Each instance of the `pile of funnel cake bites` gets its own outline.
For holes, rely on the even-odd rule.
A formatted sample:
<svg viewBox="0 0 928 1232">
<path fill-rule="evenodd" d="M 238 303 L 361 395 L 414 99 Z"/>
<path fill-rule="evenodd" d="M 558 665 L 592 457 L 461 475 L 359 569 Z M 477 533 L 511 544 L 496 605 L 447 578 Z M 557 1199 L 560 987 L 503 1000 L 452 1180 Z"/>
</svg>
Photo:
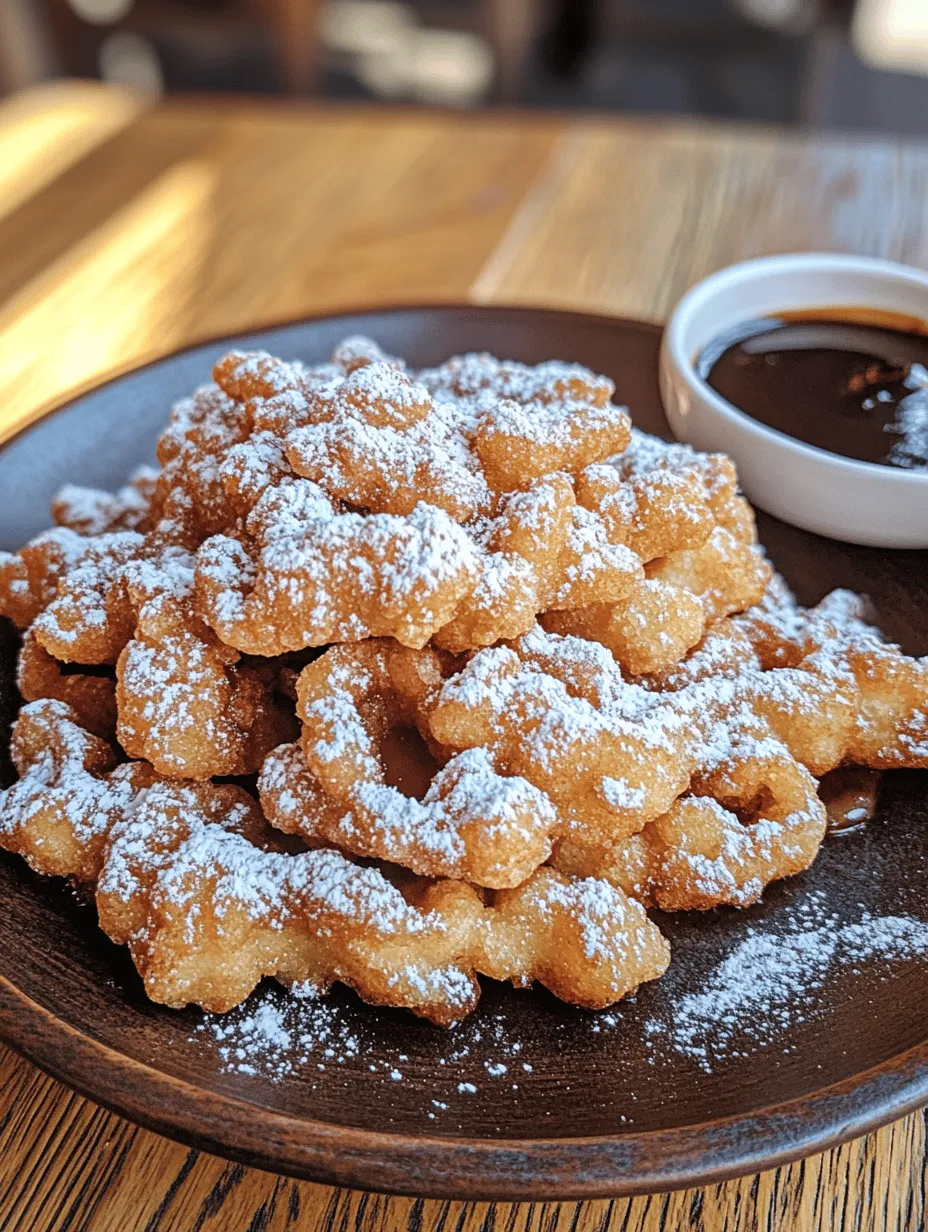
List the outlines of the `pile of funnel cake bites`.
<svg viewBox="0 0 928 1232">
<path fill-rule="evenodd" d="M 55 527 L 0 561 L 0 609 L 23 631 L 18 683 L 24 699 L 11 744 L 20 779 L 0 797 L 0 843 L 43 873 L 67 877 L 94 892 L 101 928 L 130 951 L 150 997 L 171 1006 L 234 1007 L 265 975 L 310 992 L 342 980 L 366 999 L 451 1024 L 476 1006 L 480 974 L 526 986 L 538 980 L 564 1001 L 603 1008 L 666 971 L 670 947 L 646 913 L 753 904 L 770 881 L 807 868 L 827 828 L 816 777 L 839 765 L 928 766 L 928 662 L 908 658 L 864 622 L 856 596 L 837 591 L 812 610 L 801 609 L 764 559 L 731 462 L 634 431 L 608 379 L 557 360 L 533 367 L 474 353 L 416 373 L 366 339 L 350 338 L 318 367 L 235 351 L 216 364 L 214 381 L 175 406 L 156 450 L 161 470 L 140 472 L 117 494 L 66 486 L 53 503 Z M 427 790 L 404 792 L 387 752 L 398 733 L 412 732 L 431 768 Z"/>
</svg>

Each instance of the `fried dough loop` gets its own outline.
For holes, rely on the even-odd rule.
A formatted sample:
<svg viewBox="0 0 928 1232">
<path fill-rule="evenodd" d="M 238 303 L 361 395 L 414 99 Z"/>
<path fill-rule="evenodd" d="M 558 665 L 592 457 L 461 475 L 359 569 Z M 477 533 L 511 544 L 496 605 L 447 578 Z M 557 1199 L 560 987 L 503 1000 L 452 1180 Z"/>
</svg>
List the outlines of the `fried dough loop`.
<svg viewBox="0 0 928 1232">
<path fill-rule="evenodd" d="M 551 853 L 550 835 L 560 821 L 547 795 L 521 777 L 499 775 L 486 748 L 467 749 L 448 759 L 438 771 L 420 802 L 389 784 L 380 748 L 389 730 L 416 726 L 439 754 L 443 752 L 429 734 L 427 711 L 429 700 L 442 685 L 441 663 L 434 651 L 413 652 L 388 641 L 370 641 L 359 645 L 334 647 L 303 670 L 298 683 L 298 712 L 303 722 L 301 749 L 284 745 L 266 760 L 258 786 L 267 814 L 280 829 L 335 844 L 358 855 L 394 861 L 423 876 L 453 877 L 495 890 L 519 886 Z"/>
<path fill-rule="evenodd" d="M 537 629 L 510 646 L 479 651 L 457 675 L 444 682 L 428 718 L 432 735 L 444 746 L 455 749 L 485 747 L 502 770 L 522 776 L 546 793 L 562 814 L 570 831 L 594 842 L 617 842 L 665 811 L 687 785 L 690 771 L 685 758 L 685 728 L 674 711 L 655 695 L 625 683 L 615 662 L 603 646 L 575 638 L 560 638 Z"/>
<path fill-rule="evenodd" d="M 599 598 L 616 600 L 630 593 L 644 577 L 640 559 L 624 545 L 612 544 L 600 515 L 578 504 L 569 475 L 557 472 L 506 498 L 498 515 L 475 532 L 478 545 L 479 580 L 460 611 L 436 633 L 437 644 L 456 653 L 520 636 L 535 625 L 537 615 L 550 609 L 571 607 Z"/>
<path fill-rule="evenodd" d="M 498 494 L 516 490 L 553 471 L 575 472 L 622 450 L 630 437 L 627 411 L 610 403 L 612 383 L 577 365 L 551 363 L 530 367 L 479 355 L 463 356 L 450 367 L 428 370 L 418 380 L 369 340 L 355 337 L 336 350 L 332 364 L 314 371 L 258 353 L 252 356 L 234 353 L 215 366 L 214 377 L 226 394 L 246 405 L 253 432 L 270 431 L 280 441 L 295 472 L 322 485 L 330 496 L 375 513 L 409 514 L 421 499 L 445 511 L 460 522 L 493 512 Z"/>
<path fill-rule="evenodd" d="M 681 660 L 700 641 L 709 626 L 726 615 L 742 611 L 761 599 L 773 571 L 756 545 L 756 532 L 750 507 L 738 496 L 733 465 L 722 455 L 700 455 L 686 446 L 670 445 L 635 430 L 629 450 L 605 466 L 589 467 L 576 484 L 580 501 L 599 507 L 613 541 L 627 543 L 643 562 L 647 579 L 618 601 L 600 601 L 545 612 L 541 623 L 550 631 L 599 641 L 610 649 L 625 670 L 633 676 L 660 673 Z"/>
<path fill-rule="evenodd" d="M 731 762 L 715 781 L 712 794 L 691 793 L 678 799 L 668 812 L 615 848 L 592 848 L 567 841 L 556 850 L 552 864 L 571 875 L 603 877 L 646 905 L 669 911 L 709 909 L 721 905 L 745 907 L 759 900 L 769 882 L 804 871 L 814 860 L 826 830 L 826 819 L 811 774 L 773 747 L 762 757 L 750 756 Z"/>
<path fill-rule="evenodd" d="M 46 699 L 55 699 L 69 706 L 74 712 L 79 725 L 86 730 L 105 739 L 113 739 L 116 729 L 117 711 L 115 673 L 100 673 L 100 668 L 66 670 L 70 665 L 66 665 L 47 652 L 36 638 L 33 629 L 28 629 L 23 636 L 17 667 L 17 685 L 24 701 L 31 702 Z"/>
<path fill-rule="evenodd" d="M 638 904 L 604 881 L 576 881 L 549 869 L 541 869 L 529 882 L 490 905 L 462 882 L 417 883 L 403 895 L 377 869 L 360 867 L 335 850 L 320 849 L 294 855 L 260 850 L 243 831 L 253 804 L 247 796 L 228 807 L 213 794 L 175 784 L 160 784 L 149 791 L 132 815 L 114 826 L 97 892 L 101 924 L 115 942 L 127 943 L 151 998 L 179 1007 L 192 1002 L 220 1012 L 241 1001 L 264 975 L 325 990 L 336 979 L 348 984 L 368 1001 L 407 1008 L 440 1024 L 450 1024 L 472 1011 L 479 997 L 477 971 L 524 986 L 539 978 L 560 995 L 593 1007 L 610 1003 L 666 969 L 667 945 Z"/>
<path fill-rule="evenodd" d="M 190 398 L 181 400 L 172 408 L 168 424 L 158 441 L 156 453 L 162 468 L 151 504 L 150 519 L 155 532 L 162 541 L 179 544 L 193 551 L 207 536 L 226 529 L 237 511 L 230 507 L 220 469 L 230 449 L 244 440 L 248 430 L 243 408 L 214 384 L 199 387 Z"/>
<path fill-rule="evenodd" d="M 490 510 L 493 498 L 477 457 L 473 454 L 465 426 L 458 421 L 451 406 L 435 404 L 425 387 L 388 362 L 372 362 L 356 368 L 331 392 L 317 392 L 309 412 L 313 421 L 291 430 L 285 439 L 287 457 L 296 472 L 325 486 L 330 495 L 377 513 L 410 514 L 420 500 L 440 508 L 460 522 Z"/>
<path fill-rule="evenodd" d="M 101 927 L 130 951 L 149 996 L 167 1005 L 229 1010 L 266 977 L 323 990 L 341 980 L 367 999 L 450 1025 L 476 1007 L 481 975 L 525 986 L 539 980 L 560 998 L 592 1008 L 607 1006 L 667 969 L 669 946 L 646 913 L 750 906 L 773 880 L 799 873 L 814 861 L 827 827 L 816 777 L 841 766 L 928 767 L 928 659 L 910 659 L 872 627 L 864 601 L 842 590 L 805 609 L 768 564 L 731 461 L 634 430 L 609 378 L 561 361 L 529 365 L 472 352 L 418 372 L 363 336 L 346 338 L 322 364 L 233 350 L 216 363 L 212 380 L 175 405 L 155 449 L 160 470 L 144 468 L 115 494 L 67 485 L 53 502 L 54 527 L 0 558 L 0 612 L 22 632 L 17 678 L 24 701 L 11 741 L 19 781 L 0 795 L 0 846 L 23 855 L 37 872 L 67 877 L 95 893 Z M 414 773 L 397 772 L 396 747 L 421 750 Z"/>
<path fill-rule="evenodd" d="M 135 635 L 124 647 L 117 664 L 118 738 L 127 755 L 146 759 L 162 774 L 195 779 L 257 772 L 266 754 L 294 731 L 291 718 L 274 691 L 274 683 L 267 669 L 242 663 L 240 653 L 221 642 L 194 612 L 194 561 L 183 549 L 167 549 L 155 560 L 134 561 L 126 570 L 125 588 L 138 617 Z"/>
<path fill-rule="evenodd" d="M 0 797 L 0 842 L 6 849 L 22 854 L 37 872 L 93 883 L 99 874 L 107 835 L 114 821 L 157 776 L 150 766 L 140 762 L 118 765 L 111 745 L 79 726 L 75 712 L 61 701 L 46 699 L 24 705 L 14 728 L 10 753 L 21 778 Z"/>
<path fill-rule="evenodd" d="M 137 532 L 110 533 L 81 540 L 84 548 L 73 556 L 60 576 L 53 596 L 32 621 L 31 628 L 37 640 L 48 653 L 63 661 L 87 664 L 113 664 L 134 630 L 135 614 L 123 587 L 125 567 L 145 551 L 145 538 Z"/>
<path fill-rule="evenodd" d="M 114 532 L 84 539 L 65 529 L 41 536 L 11 560 L 25 562 L 29 595 L 27 603 L 14 591 L 14 599 L 34 616 L 24 635 L 18 670 L 19 685 L 25 699 L 56 698 L 74 707 L 84 727 L 109 739 L 115 729 L 129 756 L 145 757 L 162 773 L 194 778 L 256 772 L 268 750 L 294 733 L 292 720 L 274 695 L 274 684 L 265 668 L 239 664 L 240 652 L 220 642 L 193 607 L 193 558 L 181 547 L 165 546 L 134 532 Z"/>
<path fill-rule="evenodd" d="M 734 621 L 765 667 L 809 673 L 832 707 L 841 707 L 845 723 L 831 746 L 807 762 L 816 774 L 842 764 L 857 764 L 879 769 L 928 768 L 928 657 L 914 658 L 905 655 L 898 646 L 884 639 L 878 628 L 867 621 L 870 606 L 864 598 L 846 590 L 834 590 L 812 609 L 798 605 L 782 578 L 776 577 L 763 601 Z M 775 721 L 787 727 L 800 708 L 794 699 L 778 699 Z M 806 678 L 798 677 L 797 688 L 806 685 Z"/>
<path fill-rule="evenodd" d="M 815 795 L 815 782 L 766 719 L 771 708 L 788 703 L 792 683 L 749 669 L 734 675 L 696 674 L 676 690 L 663 695 L 623 681 L 614 661 L 597 644 L 536 631 L 509 650 L 480 651 L 459 674 L 444 683 L 430 715 L 432 734 L 451 747 L 488 746 L 498 763 L 545 790 L 568 821 L 556 834 L 564 848 L 604 869 L 614 866 L 625 842 L 643 830 L 650 862 L 658 837 L 680 863 L 686 850 L 685 819 L 704 821 L 706 805 L 691 805 L 686 801 L 708 795 L 723 810 L 735 800 L 742 809 L 771 804 L 753 823 L 732 831 L 742 845 L 717 850 L 714 859 L 731 856 L 731 883 L 718 879 L 700 895 L 692 892 L 686 906 L 673 905 L 662 881 L 650 873 L 646 885 L 662 887 L 658 904 L 675 910 L 724 902 L 743 903 L 774 877 L 788 875 L 811 862 L 825 831 L 825 811 Z M 769 779 L 745 786 L 746 773 L 765 766 Z M 809 749 L 801 734 L 793 740 L 798 757 Z M 799 783 L 786 792 L 777 783 Z M 640 858 L 641 843 L 631 845 Z"/>
</svg>

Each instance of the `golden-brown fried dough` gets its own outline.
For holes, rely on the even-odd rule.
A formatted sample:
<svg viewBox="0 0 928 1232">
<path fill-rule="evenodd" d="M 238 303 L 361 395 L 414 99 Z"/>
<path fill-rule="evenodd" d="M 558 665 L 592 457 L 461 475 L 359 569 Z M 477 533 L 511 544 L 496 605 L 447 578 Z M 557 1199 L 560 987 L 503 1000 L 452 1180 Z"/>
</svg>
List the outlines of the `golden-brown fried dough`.
<svg viewBox="0 0 928 1232">
<path fill-rule="evenodd" d="M 31 627 L 37 640 L 49 654 L 62 661 L 84 664 L 113 664 L 133 632 L 135 615 L 123 584 L 126 565 L 146 552 L 145 538 L 136 532 L 126 531 L 78 539 L 83 547 L 59 574 L 53 596 L 36 616 Z"/>
<path fill-rule="evenodd" d="M 115 493 L 71 484 L 64 485 L 55 496 L 51 508 L 53 519 L 57 525 L 67 527 L 84 536 L 94 536 L 121 530 L 136 530 L 144 532 L 149 528 L 150 507 L 159 478 L 159 471 L 150 467 L 140 467 L 130 478 L 130 482 Z"/>
<path fill-rule="evenodd" d="M 100 674 L 100 670 L 65 670 L 74 665 L 65 665 L 49 654 L 39 643 L 31 629 L 24 634 L 17 664 L 17 683 L 21 695 L 26 702 L 48 699 L 55 699 L 69 706 L 75 714 L 77 723 L 86 730 L 109 741 L 115 736 L 117 714 L 115 678 L 111 673 Z"/>
<path fill-rule="evenodd" d="M 538 628 L 512 645 L 478 652 L 459 673 L 446 680 L 431 706 L 430 725 L 433 737 L 452 750 L 487 748 L 501 773 L 521 776 L 546 793 L 564 818 L 567 832 L 591 842 L 615 843 L 664 812 L 688 784 L 695 760 L 687 717 L 659 696 L 624 682 L 612 656 L 598 643 L 549 635 Z"/>
<path fill-rule="evenodd" d="M 182 549 L 168 548 L 153 560 L 134 561 L 126 570 L 126 593 L 137 618 L 136 631 L 121 653 L 117 666 L 118 738 L 129 756 L 146 759 L 162 774 L 192 779 L 249 774 L 259 769 L 268 750 L 294 734 L 293 720 L 276 692 L 274 669 L 242 664 L 239 652 L 221 643 L 194 611 L 194 559 Z"/>
<path fill-rule="evenodd" d="M 597 602 L 615 601 L 632 592 L 643 579 L 643 569 L 637 556 L 627 547 L 612 543 L 600 515 L 578 504 L 569 475 L 555 473 L 535 482 L 526 491 L 507 496 L 497 517 L 479 529 L 479 581 L 453 619 L 436 633 L 436 644 L 455 653 L 517 637 L 533 628 L 539 612 Z"/>
<path fill-rule="evenodd" d="M 143 762 L 117 766 L 112 746 L 79 726 L 75 712 L 59 700 L 45 699 L 24 706 L 14 727 L 10 753 L 21 778 L 0 796 L 0 846 L 24 856 L 37 872 L 93 883 L 99 872 L 107 835 L 115 820 L 128 812 L 140 793 L 158 777 Z"/>
<path fill-rule="evenodd" d="M 722 773 L 716 773 L 711 794 L 684 795 L 662 816 L 615 848 L 591 848 L 575 842 L 561 845 L 552 863 L 571 875 L 603 877 L 643 903 L 666 911 L 704 910 L 723 905 L 744 907 L 758 901 L 769 882 L 801 872 L 813 862 L 827 828 L 824 808 L 816 795 L 816 781 L 788 755 L 772 746 L 760 758 L 749 755 L 728 764 Z"/>
<path fill-rule="evenodd" d="M 354 641 L 373 636 L 390 635 L 406 645 L 423 645 L 454 613 L 462 599 L 473 590 L 478 570 L 475 551 L 465 532 L 440 509 L 420 503 L 408 517 L 338 513 L 322 490 L 307 480 L 289 480 L 265 492 L 249 516 L 243 539 L 215 535 L 200 548 L 197 561 L 198 609 L 224 643 L 250 654 L 271 655 L 336 641 Z"/>
</svg>

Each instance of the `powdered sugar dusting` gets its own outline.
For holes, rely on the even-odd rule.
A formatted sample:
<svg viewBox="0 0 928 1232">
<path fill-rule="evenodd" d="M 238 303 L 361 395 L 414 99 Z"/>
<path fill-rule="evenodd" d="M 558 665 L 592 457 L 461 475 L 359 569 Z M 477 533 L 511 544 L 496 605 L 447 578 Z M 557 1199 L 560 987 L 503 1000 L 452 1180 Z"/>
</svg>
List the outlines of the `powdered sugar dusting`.
<svg viewBox="0 0 928 1232">
<path fill-rule="evenodd" d="M 781 928 L 773 930 L 767 925 L 749 926 L 734 948 L 704 979 L 702 987 L 671 1002 L 664 1016 L 649 1018 L 644 1028 L 655 1049 L 668 1049 L 696 1061 L 709 1074 L 722 1061 L 775 1043 L 791 1028 L 820 1012 L 821 992 L 831 977 L 843 971 L 856 976 L 864 964 L 877 963 L 886 976 L 899 964 L 928 956 L 928 923 L 907 915 L 874 916 L 862 906 L 857 920 L 843 921 L 830 907 L 826 894 L 815 890 L 798 901 L 789 911 Z"/>
</svg>

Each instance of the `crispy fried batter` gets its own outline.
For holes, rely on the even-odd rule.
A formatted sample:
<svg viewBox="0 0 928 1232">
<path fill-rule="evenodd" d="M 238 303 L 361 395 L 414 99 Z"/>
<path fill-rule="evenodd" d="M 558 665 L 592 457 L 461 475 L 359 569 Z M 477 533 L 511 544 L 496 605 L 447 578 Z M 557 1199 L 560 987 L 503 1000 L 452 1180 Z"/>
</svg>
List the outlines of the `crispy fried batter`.
<svg viewBox="0 0 928 1232">
<path fill-rule="evenodd" d="M 408 517 L 338 513 L 325 493 L 309 480 L 290 480 L 266 491 L 249 516 L 243 539 L 215 535 L 199 549 L 197 565 L 198 609 L 224 643 L 251 654 L 272 655 L 336 641 L 353 641 L 372 636 L 392 635 L 404 644 L 422 646 L 453 614 L 461 600 L 473 590 L 478 570 L 475 552 L 465 532 L 439 509 L 420 503 Z"/>
<path fill-rule="evenodd" d="M 541 617 L 542 626 L 549 632 L 575 636 L 600 643 L 609 649 L 619 664 L 631 675 L 659 672 L 679 662 L 702 637 L 706 621 L 705 610 L 700 598 L 686 589 L 654 579 L 645 579 L 633 588 L 625 600 L 618 603 L 598 603 L 574 609 L 547 611 Z"/>
<path fill-rule="evenodd" d="M 634 429 L 628 450 L 607 462 L 585 468 L 577 477 L 577 498 L 584 506 L 599 513 L 608 522 L 611 542 L 627 544 L 645 564 L 673 552 L 700 548 L 724 516 L 736 494 L 735 472 L 731 461 L 723 455 L 698 454 L 685 446 L 671 445 Z"/>
<path fill-rule="evenodd" d="M 477 893 L 460 882 L 413 883 L 403 895 L 375 869 L 358 867 L 336 851 L 322 849 L 294 855 L 261 850 L 249 837 L 254 806 L 243 793 L 225 799 L 216 788 L 161 783 L 148 791 L 129 817 L 113 826 L 96 898 L 102 925 L 115 942 L 128 943 L 150 997 L 176 1007 L 192 1002 L 213 1010 L 225 1010 L 243 999 L 262 976 L 273 975 L 285 983 L 309 982 L 323 988 L 340 979 L 369 1001 L 408 1008 L 439 1023 L 451 1023 L 472 1010 L 479 996 L 478 971 L 525 986 L 539 978 L 559 995 L 590 1006 L 608 1005 L 666 968 L 668 947 L 638 904 L 604 881 L 576 881 L 546 868 L 517 890 L 502 892 L 496 904 L 485 904 Z"/>
<path fill-rule="evenodd" d="M 94 536 L 121 530 L 136 530 L 144 532 L 149 529 L 149 512 L 159 478 L 159 471 L 150 467 L 140 467 L 130 478 L 130 482 L 115 493 L 71 484 L 64 485 L 55 496 L 51 508 L 53 520 L 57 525 L 67 527 L 84 536 Z"/>
<path fill-rule="evenodd" d="M 644 567 L 648 580 L 631 589 L 627 597 L 617 602 L 598 603 L 566 610 L 550 610 L 541 617 L 544 627 L 552 632 L 571 634 L 601 642 L 612 651 L 619 663 L 632 675 L 661 674 L 681 660 L 702 639 L 707 627 L 730 613 L 742 611 L 762 597 L 772 569 L 752 541 L 737 537 L 747 532 L 742 524 L 738 535 L 719 523 L 699 547 L 683 550 L 651 561 Z"/>
<path fill-rule="evenodd" d="M 151 504 L 150 520 L 161 542 L 176 543 L 193 551 L 207 536 L 227 530 L 239 512 L 228 500 L 221 468 L 231 449 L 246 438 L 249 430 L 244 408 L 215 385 L 203 385 L 190 398 L 181 400 L 172 409 L 167 427 L 159 439 L 156 452 L 162 469 Z"/>
<path fill-rule="evenodd" d="M 141 762 L 118 766 L 111 745 L 80 727 L 75 712 L 61 701 L 46 699 L 23 706 L 13 732 L 11 755 L 21 778 L 0 797 L 0 846 L 24 856 L 37 872 L 93 883 L 99 872 L 107 835 L 116 818 L 125 814 L 143 789 L 158 777 L 150 767 Z"/>
<path fill-rule="evenodd" d="M 346 801 L 358 781 L 385 783 L 385 769 L 380 747 L 389 730 L 413 726 L 429 741 L 428 704 L 443 684 L 443 660 L 433 649 L 410 650 L 387 638 L 333 647 L 303 669 L 297 683 L 297 711 L 303 722 L 302 743 L 308 762 L 333 800 Z M 442 755 L 440 745 L 432 741 L 432 749 L 439 759 Z"/>
<path fill-rule="evenodd" d="M 679 587 L 700 598 L 708 623 L 746 609 L 762 597 L 772 572 L 770 565 L 751 541 L 744 541 L 726 527 L 719 525 L 700 548 L 672 554 L 650 563 L 646 570 L 649 578 Z"/>
<path fill-rule="evenodd" d="M 95 541 L 82 537 L 71 529 L 62 527 L 46 531 L 37 536 L 16 553 L 0 552 L 0 614 L 9 617 L 19 629 L 26 629 L 54 598 L 60 582 L 93 549 Z"/>
<path fill-rule="evenodd" d="M 20 693 L 25 701 L 30 702 L 42 699 L 55 699 L 67 705 L 74 711 L 78 724 L 88 731 L 107 740 L 114 738 L 117 716 L 115 677 L 85 671 L 65 671 L 66 666 L 50 655 L 38 641 L 30 628 L 23 636 L 17 667 L 17 682 Z"/>
<path fill-rule="evenodd" d="M 713 778 L 712 794 L 683 795 L 665 814 L 615 848 L 591 848 L 575 842 L 560 845 L 552 863 L 570 875 L 603 877 L 647 906 L 656 906 L 666 911 L 704 910 L 723 905 L 745 907 L 757 901 L 770 881 L 799 873 L 813 862 L 826 830 L 825 811 L 817 797 L 815 779 L 781 750 L 771 747 L 761 757 L 750 755 L 731 762 Z"/>
<path fill-rule="evenodd" d="M 764 675 L 792 682 L 792 691 L 768 700 L 767 718 L 786 739 L 789 728 L 798 729 L 797 740 L 803 738 L 803 717 L 806 735 L 799 757 L 817 774 L 844 763 L 880 768 L 928 768 L 928 658 L 915 659 L 904 655 L 897 645 L 884 640 L 878 628 L 866 622 L 867 601 L 845 590 L 834 591 L 815 607 L 803 610 L 795 601 L 782 579 L 776 578 L 768 599 L 735 620 L 739 629 L 749 638 L 764 667 L 779 668 Z M 831 720 L 832 739 L 813 752 L 809 751 L 817 701 Z"/>
<path fill-rule="evenodd" d="M 521 776 L 546 793 L 565 819 L 568 831 L 592 842 L 615 843 L 664 812 L 688 784 L 694 762 L 686 717 L 658 696 L 624 682 L 613 658 L 597 643 L 545 634 L 538 628 L 512 645 L 478 652 L 459 673 L 445 681 L 429 713 L 432 736 L 450 749 L 486 748 L 502 773 Z"/>
<path fill-rule="evenodd" d="M 294 734 L 293 720 L 275 693 L 274 670 L 245 664 L 237 651 L 223 644 L 197 616 L 193 607 L 194 559 L 181 549 L 167 549 L 157 559 L 133 562 L 126 570 L 126 594 L 138 615 L 135 633 L 121 654 L 117 665 L 118 735 L 123 748 L 132 757 L 145 758 L 162 774 L 194 779 L 254 773 L 270 749 Z"/>
<path fill-rule="evenodd" d="M 31 627 L 36 638 L 49 654 L 62 661 L 86 664 L 113 664 L 132 634 L 136 616 L 123 585 L 126 564 L 143 556 L 146 550 L 145 538 L 136 532 L 126 531 L 80 539 L 83 548 L 72 557 L 57 577 L 54 594 L 35 618 Z"/>
<path fill-rule="evenodd" d="M 747 669 L 760 670 L 760 662 L 747 635 L 734 620 L 727 618 L 710 625 L 701 639 L 684 658 L 660 671 L 632 678 L 644 687 L 657 692 L 673 692 L 714 676 L 738 677 Z"/>
<path fill-rule="evenodd" d="M 142 762 L 116 768 L 110 746 L 79 729 L 64 704 L 46 700 L 26 707 L 14 733 L 14 755 L 22 778 L 0 798 L 0 833 L 4 846 L 25 854 L 39 870 L 97 882 L 97 905 L 102 926 L 115 941 L 128 944 L 151 997 L 174 1006 L 195 1002 L 214 1011 L 226 1009 L 242 1000 L 263 975 L 274 974 L 286 983 L 309 981 L 321 987 L 342 979 L 371 1001 L 407 1007 L 438 1022 L 452 1022 L 473 1008 L 478 997 L 477 971 L 524 986 L 539 978 L 558 995 L 592 1007 L 609 1004 L 665 970 L 668 946 L 637 904 L 602 880 L 579 880 L 542 868 L 525 884 L 487 901 L 459 882 L 409 882 L 403 895 L 374 868 L 361 868 L 330 849 L 290 855 L 267 848 L 263 818 L 257 804 L 239 787 L 163 781 Z"/>
<path fill-rule="evenodd" d="M 460 522 L 491 510 L 493 497 L 466 429 L 449 405 L 436 405 L 426 388 L 389 362 L 374 362 L 355 368 L 339 385 L 311 396 L 307 410 L 296 413 L 307 422 L 290 430 L 285 438 L 286 455 L 296 472 L 321 484 L 330 495 L 377 513 L 410 514 L 420 500 L 438 507 Z"/>
<path fill-rule="evenodd" d="M 271 432 L 297 473 L 318 483 L 332 496 L 375 513 L 409 514 L 421 499 L 442 509 L 461 522 L 493 511 L 496 494 L 522 488 L 554 470 L 573 472 L 622 450 L 629 440 L 628 412 L 609 403 L 612 384 L 577 365 L 550 363 L 532 368 L 483 356 L 465 356 L 416 380 L 368 339 L 347 339 L 326 368 L 312 371 L 257 352 L 253 357 L 234 352 L 217 365 L 213 375 L 224 391 L 246 407 L 254 433 Z"/>
<path fill-rule="evenodd" d="M 347 338 L 323 365 L 233 351 L 216 364 L 214 382 L 176 405 L 156 448 L 161 472 L 144 472 L 115 494 L 65 487 L 53 507 L 58 526 L 0 561 L 0 611 L 24 631 L 18 679 L 26 701 L 12 739 L 19 781 L 0 797 L 0 845 L 24 855 L 37 870 L 95 885 L 102 927 L 130 949 L 150 996 L 169 1005 L 229 1009 L 267 975 L 321 988 L 342 980 L 368 999 L 450 1024 L 475 1007 L 480 973 L 523 986 L 539 979 L 566 1001 L 606 1006 L 666 969 L 669 950 L 644 908 L 672 911 L 753 904 L 770 881 L 800 872 L 814 860 L 826 828 L 814 777 L 839 765 L 928 766 L 928 660 L 911 660 L 870 626 L 858 597 L 837 591 L 812 610 L 800 607 L 766 562 L 731 462 L 632 430 L 609 380 L 573 363 L 522 364 L 473 353 L 415 374 L 369 339 Z M 433 758 L 414 797 L 399 788 L 389 750 L 406 728 L 420 733 Z M 214 780 L 258 772 L 259 803 L 243 788 Z"/>
<path fill-rule="evenodd" d="M 436 635 L 436 644 L 456 653 L 520 636 L 534 626 L 538 613 L 598 601 L 617 600 L 633 591 L 644 578 L 639 558 L 627 547 L 611 543 L 603 519 L 577 502 L 569 475 L 554 473 L 506 499 L 498 516 L 481 528 L 478 538 L 480 576 L 476 586 L 456 615 Z"/>
<path fill-rule="evenodd" d="M 356 780 L 342 801 L 329 796 L 308 766 L 300 745 L 282 745 L 267 756 L 259 782 L 262 804 L 272 824 L 287 833 L 296 833 L 314 843 L 329 843 L 353 854 L 395 862 L 422 876 L 451 878 L 494 890 L 520 886 L 551 854 L 551 834 L 560 825 L 555 809 L 545 794 L 520 777 L 498 775 L 485 749 L 471 749 L 458 754 L 437 772 L 421 802 L 374 777 Z"/>
<path fill-rule="evenodd" d="M 518 886 L 550 855 L 550 836 L 561 822 L 548 796 L 522 778 L 498 774 L 486 749 L 470 749 L 451 757 L 429 737 L 427 706 L 442 685 L 441 662 L 433 652 L 407 650 L 388 640 L 333 648 L 305 668 L 298 683 L 298 712 L 303 721 L 302 758 L 295 746 L 280 747 L 266 760 L 259 787 L 267 814 L 280 829 L 333 843 L 346 850 L 399 863 L 422 875 L 455 877 L 494 889 Z M 389 731 L 415 726 L 429 739 L 438 760 L 448 762 L 434 777 L 422 800 L 412 799 L 387 782 L 387 769 L 380 749 Z"/>
</svg>

